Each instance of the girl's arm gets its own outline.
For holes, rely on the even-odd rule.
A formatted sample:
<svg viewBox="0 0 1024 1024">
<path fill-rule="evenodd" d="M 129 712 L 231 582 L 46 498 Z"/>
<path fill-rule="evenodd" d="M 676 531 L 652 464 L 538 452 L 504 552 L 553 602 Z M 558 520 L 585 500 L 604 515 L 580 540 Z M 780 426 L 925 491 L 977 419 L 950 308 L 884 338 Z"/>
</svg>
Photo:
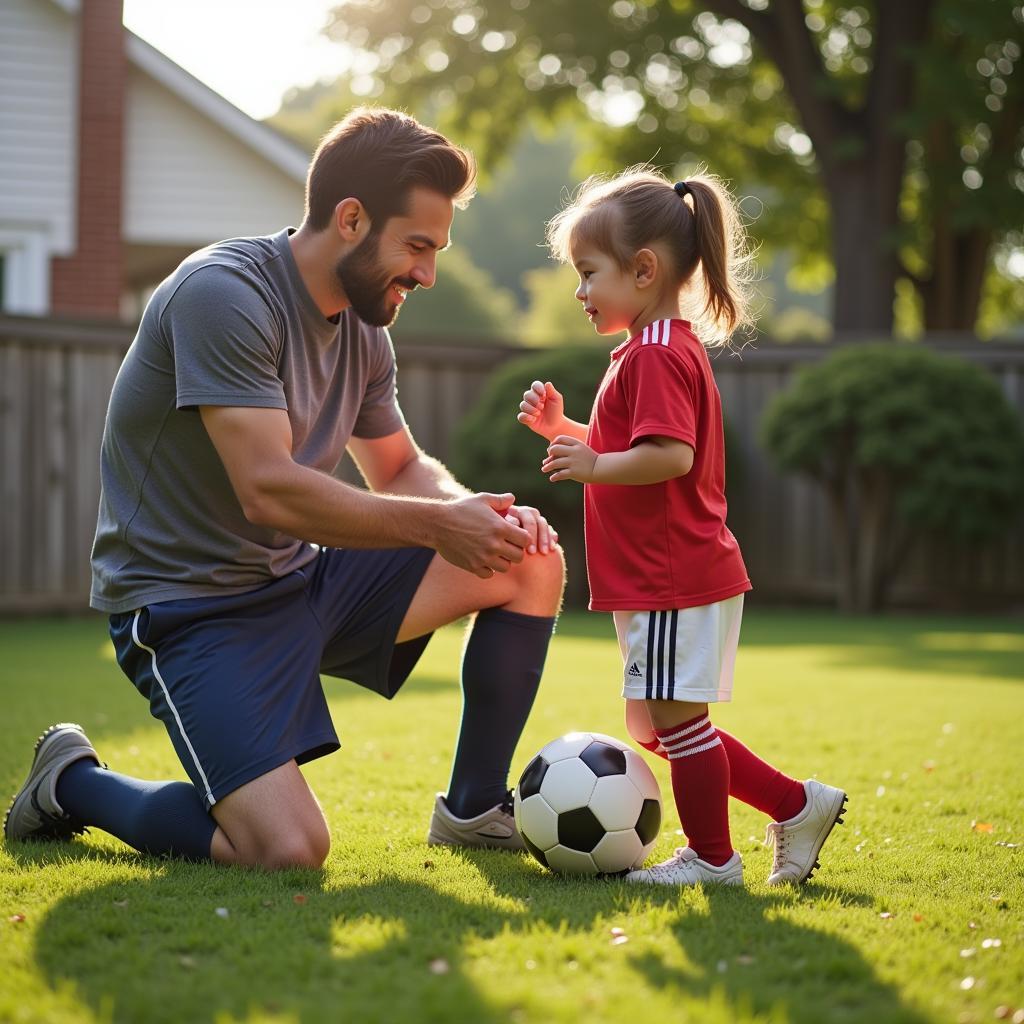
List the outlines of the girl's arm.
<svg viewBox="0 0 1024 1024">
<path fill-rule="evenodd" d="M 541 466 L 542 470 L 550 475 L 550 481 L 573 480 L 585 483 L 632 485 L 647 485 L 686 475 L 693 468 L 694 448 L 678 439 L 659 436 L 647 437 L 627 451 L 602 453 L 598 454 L 577 436 L 565 434 L 555 437 Z"/>
</svg>

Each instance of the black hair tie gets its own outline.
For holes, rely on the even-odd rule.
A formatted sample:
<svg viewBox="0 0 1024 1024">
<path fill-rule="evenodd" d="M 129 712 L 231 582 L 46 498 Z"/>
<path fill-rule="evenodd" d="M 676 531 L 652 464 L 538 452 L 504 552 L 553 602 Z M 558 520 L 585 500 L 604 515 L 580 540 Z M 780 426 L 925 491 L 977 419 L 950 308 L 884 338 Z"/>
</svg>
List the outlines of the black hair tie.
<svg viewBox="0 0 1024 1024">
<path fill-rule="evenodd" d="M 678 181 L 672 186 L 681 199 L 688 195 L 692 194 L 692 190 L 688 184 L 684 181 Z"/>
</svg>

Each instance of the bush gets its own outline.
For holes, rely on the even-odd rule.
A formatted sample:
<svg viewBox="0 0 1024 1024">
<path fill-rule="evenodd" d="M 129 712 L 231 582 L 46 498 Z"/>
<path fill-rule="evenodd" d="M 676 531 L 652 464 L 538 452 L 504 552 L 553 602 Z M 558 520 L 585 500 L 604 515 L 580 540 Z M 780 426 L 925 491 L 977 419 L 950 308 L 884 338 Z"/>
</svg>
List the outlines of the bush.
<svg viewBox="0 0 1024 1024">
<path fill-rule="evenodd" d="M 762 424 L 762 441 L 781 469 L 805 473 L 821 484 L 829 500 L 840 575 L 840 606 L 847 610 L 867 611 L 879 608 L 901 563 L 923 533 L 937 534 L 954 543 L 982 543 L 998 536 L 1016 514 L 1024 486 L 1024 432 L 1019 418 L 989 374 L 967 362 L 913 345 L 890 343 L 847 347 L 799 374 L 791 388 L 771 402 Z"/>
</svg>

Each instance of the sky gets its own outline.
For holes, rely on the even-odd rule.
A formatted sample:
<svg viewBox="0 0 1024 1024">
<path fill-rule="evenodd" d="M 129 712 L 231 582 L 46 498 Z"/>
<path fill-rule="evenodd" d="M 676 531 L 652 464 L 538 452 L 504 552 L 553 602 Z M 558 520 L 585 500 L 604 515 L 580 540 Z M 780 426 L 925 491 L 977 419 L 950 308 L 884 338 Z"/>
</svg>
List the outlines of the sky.
<svg viewBox="0 0 1024 1024">
<path fill-rule="evenodd" d="M 124 25 L 251 116 L 261 120 L 277 111 L 282 95 L 293 85 L 309 85 L 322 78 L 333 78 L 348 68 L 348 49 L 328 40 L 319 32 L 335 0 L 175 0 L 173 5 L 146 0 L 124 0 Z"/>
</svg>

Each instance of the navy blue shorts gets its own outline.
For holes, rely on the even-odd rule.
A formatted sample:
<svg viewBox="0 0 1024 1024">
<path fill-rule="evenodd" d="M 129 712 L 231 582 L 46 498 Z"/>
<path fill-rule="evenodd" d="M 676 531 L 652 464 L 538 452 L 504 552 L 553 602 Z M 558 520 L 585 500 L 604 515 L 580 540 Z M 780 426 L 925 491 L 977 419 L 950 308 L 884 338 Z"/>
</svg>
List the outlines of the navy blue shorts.
<svg viewBox="0 0 1024 1024">
<path fill-rule="evenodd" d="M 241 786 L 293 759 L 300 764 L 339 749 L 339 745 L 320 680 L 320 673 L 349 679 L 391 699 L 405 681 L 429 640 L 429 635 L 396 645 L 395 638 L 434 553 L 425 547 L 383 550 L 323 549 L 305 568 L 245 594 L 162 602 L 110 617 L 110 629 L 119 665 L 150 703 L 151 713 L 164 723 L 183 766 L 209 806 Z"/>
</svg>

